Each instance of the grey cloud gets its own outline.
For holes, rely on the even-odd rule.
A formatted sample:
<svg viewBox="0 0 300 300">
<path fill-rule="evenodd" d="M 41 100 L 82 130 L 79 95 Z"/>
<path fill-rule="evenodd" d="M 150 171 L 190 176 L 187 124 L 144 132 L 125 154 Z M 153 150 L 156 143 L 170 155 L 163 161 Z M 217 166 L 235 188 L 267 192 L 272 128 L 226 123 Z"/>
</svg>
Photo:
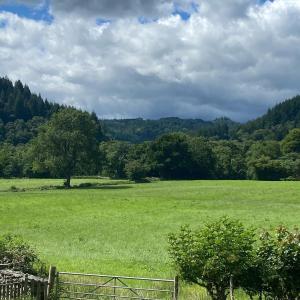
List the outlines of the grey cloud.
<svg viewBox="0 0 300 300">
<path fill-rule="evenodd" d="M 216 0 L 199 0 L 200 10 L 202 14 L 212 19 L 228 18 L 230 19 L 234 18 L 238 18 L 246 16 L 249 8 L 258 2 L 255 0 L 228 0 L 224 1 Z"/>
<path fill-rule="evenodd" d="M 78 0 L 51 0 L 51 8 L 54 15 L 77 14 L 77 16 L 83 16 L 107 18 L 137 17 L 142 16 L 156 18 L 162 16 L 168 16 L 174 11 L 174 5 L 176 5 L 184 10 L 191 12 L 191 8 L 198 6 L 201 13 L 202 14 L 210 18 L 224 18 L 241 17 L 245 15 L 250 6 L 256 4 L 257 0 L 228 0 L 224 1 L 216 0 L 100 0 L 84 0 L 86 1 Z"/>
<path fill-rule="evenodd" d="M 84 0 L 86 1 L 78 0 L 52 0 L 51 4 L 51 8 L 54 15 L 61 14 L 70 14 L 74 13 L 80 16 L 85 16 L 94 17 L 105 18 L 136 17 L 142 16 L 149 17 L 158 17 L 164 14 L 168 14 L 172 12 L 173 6 L 173 0 L 100 0 Z"/>
</svg>

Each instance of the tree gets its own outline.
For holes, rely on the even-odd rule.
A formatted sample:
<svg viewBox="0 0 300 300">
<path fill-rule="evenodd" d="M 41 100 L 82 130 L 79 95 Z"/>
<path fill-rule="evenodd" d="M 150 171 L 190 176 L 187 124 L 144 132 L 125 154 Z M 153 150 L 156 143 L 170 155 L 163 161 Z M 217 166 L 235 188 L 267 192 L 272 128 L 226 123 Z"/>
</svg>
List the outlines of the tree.
<svg viewBox="0 0 300 300">
<path fill-rule="evenodd" d="M 22 160 L 20 156 L 21 152 L 21 147 L 14 147 L 14 146 L 7 143 L 5 143 L 0 145 L 0 176 L 7 177 L 20 177 L 23 175 L 22 172 Z"/>
<path fill-rule="evenodd" d="M 261 142 L 256 142 L 252 144 L 247 152 L 247 163 L 248 169 L 247 173 L 248 177 L 252 179 L 263 180 L 279 180 L 283 178 L 287 177 L 287 171 L 286 166 L 280 158 L 282 154 L 280 147 L 280 143 L 276 141 L 265 141 Z"/>
<path fill-rule="evenodd" d="M 188 178 L 195 179 L 203 179 L 212 178 L 215 167 L 215 157 L 210 145 L 204 138 L 198 137 L 196 138 L 188 138 L 188 145 L 190 161 L 189 165 L 189 169 L 187 175 Z"/>
<path fill-rule="evenodd" d="M 300 153 L 300 130 L 299 128 L 295 128 L 288 133 L 282 142 L 282 149 L 284 153 Z"/>
<path fill-rule="evenodd" d="M 151 146 L 151 154 L 152 160 L 155 165 L 154 168 L 157 169 L 159 176 L 164 179 L 177 179 L 188 178 L 189 170 L 191 166 L 191 156 L 189 150 L 188 138 L 185 134 L 179 133 L 173 133 L 164 135 L 153 142 Z"/>
<path fill-rule="evenodd" d="M 141 180 L 144 179 L 149 171 L 149 167 L 141 162 L 140 160 L 129 160 L 125 165 L 125 172 L 127 176 L 127 178 L 136 182 Z"/>
<path fill-rule="evenodd" d="M 108 141 L 110 142 L 105 142 L 101 143 L 99 148 L 102 161 L 102 170 L 103 174 L 110 177 L 115 179 L 126 178 L 125 167 L 126 162 L 127 164 L 127 159 L 131 146 L 128 142 L 112 141 Z"/>
<path fill-rule="evenodd" d="M 48 170 L 54 176 L 61 176 L 65 178 L 65 186 L 69 189 L 71 177 L 77 172 L 82 173 L 89 169 L 89 173 L 96 172 L 96 162 L 98 150 L 96 137 L 97 135 L 97 125 L 87 112 L 82 112 L 71 108 L 61 110 L 53 115 L 48 123 L 42 127 L 37 137 L 32 143 L 34 158 L 33 169 L 37 171 L 44 170 Z"/>
<path fill-rule="evenodd" d="M 182 278 L 188 282 L 197 284 L 207 289 L 213 300 L 225 300 L 231 284 L 235 288 L 239 287 L 241 280 L 248 270 L 252 263 L 254 252 L 255 235 L 254 230 L 245 228 L 240 222 L 223 217 L 219 220 L 207 224 L 201 229 L 197 231 L 193 231 L 188 227 L 182 227 L 180 233 L 169 235 L 169 252 Z"/>
<path fill-rule="evenodd" d="M 149 155 L 151 163 L 153 166 L 153 170 L 157 170 L 159 177 L 166 179 L 202 179 L 211 177 L 214 167 L 215 162 L 213 153 L 211 148 L 204 138 L 196 137 L 190 137 L 182 133 L 174 133 L 170 134 L 167 134 L 159 138 L 152 143 L 150 147 Z"/>
<path fill-rule="evenodd" d="M 248 174 L 252 179 L 263 180 L 279 180 L 287 177 L 287 170 L 285 166 L 281 160 L 272 160 L 268 157 L 262 156 L 262 157 L 256 160 L 252 160 L 248 163 L 249 171 L 248 169 Z"/>
<path fill-rule="evenodd" d="M 216 141 L 212 142 L 211 141 L 212 149 L 216 159 L 215 170 L 215 177 L 219 179 L 245 179 L 246 175 L 245 147 L 244 143 L 231 141 Z"/>
</svg>

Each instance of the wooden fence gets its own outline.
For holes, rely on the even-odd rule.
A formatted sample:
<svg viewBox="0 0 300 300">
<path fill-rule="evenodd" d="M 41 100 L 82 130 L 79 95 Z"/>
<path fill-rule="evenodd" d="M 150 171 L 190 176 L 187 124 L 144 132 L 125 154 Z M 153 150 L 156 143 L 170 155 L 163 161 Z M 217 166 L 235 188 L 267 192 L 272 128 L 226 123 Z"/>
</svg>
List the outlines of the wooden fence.
<svg viewBox="0 0 300 300">
<path fill-rule="evenodd" d="M 22 299 L 43 300 L 47 300 L 48 296 L 48 281 L 42 280 L 30 279 L 27 274 L 25 277 L 21 278 L 5 280 L 3 277 L 0 283 L 0 300 Z"/>
</svg>

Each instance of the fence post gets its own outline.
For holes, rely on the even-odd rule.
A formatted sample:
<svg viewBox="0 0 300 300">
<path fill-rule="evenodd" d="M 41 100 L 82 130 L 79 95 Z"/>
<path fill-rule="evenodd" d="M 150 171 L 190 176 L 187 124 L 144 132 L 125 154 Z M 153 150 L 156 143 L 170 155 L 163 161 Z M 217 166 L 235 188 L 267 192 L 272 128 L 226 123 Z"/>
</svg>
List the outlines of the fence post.
<svg viewBox="0 0 300 300">
<path fill-rule="evenodd" d="M 28 274 L 25 274 L 24 287 L 24 291 L 25 297 L 27 297 L 28 289 Z"/>
<path fill-rule="evenodd" d="M 54 286 L 55 279 L 56 273 L 56 267 L 54 266 L 50 266 L 49 273 L 48 283 L 47 294 L 47 298 L 49 297 L 50 293 L 51 293 Z"/>
<path fill-rule="evenodd" d="M 174 281 L 174 287 L 173 300 L 178 300 L 179 298 L 178 299 L 179 285 L 179 277 L 177 276 L 175 276 Z"/>
<path fill-rule="evenodd" d="M 116 299 L 116 287 L 117 281 L 115 276 L 114 281 L 114 287 L 113 291 L 114 295 L 114 300 Z"/>
<path fill-rule="evenodd" d="M 230 300 L 234 300 L 233 287 L 233 277 L 231 274 L 230 279 Z"/>
</svg>

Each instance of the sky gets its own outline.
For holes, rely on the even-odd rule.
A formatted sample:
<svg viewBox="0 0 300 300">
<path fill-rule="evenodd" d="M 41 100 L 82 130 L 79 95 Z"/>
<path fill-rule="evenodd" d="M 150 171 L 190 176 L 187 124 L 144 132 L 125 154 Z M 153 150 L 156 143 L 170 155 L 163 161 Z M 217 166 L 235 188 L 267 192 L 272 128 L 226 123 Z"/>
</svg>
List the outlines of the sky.
<svg viewBox="0 0 300 300">
<path fill-rule="evenodd" d="M 271 106 L 300 93 L 300 0 L 93 0 L 0 0 L 0 76 L 7 76 L 13 81 L 20 80 L 49 100 L 96 112 L 100 118 L 137 118 L 154 119 L 171 116 L 209 120 L 225 116 L 237 121 L 243 122 L 261 115 Z"/>
</svg>

